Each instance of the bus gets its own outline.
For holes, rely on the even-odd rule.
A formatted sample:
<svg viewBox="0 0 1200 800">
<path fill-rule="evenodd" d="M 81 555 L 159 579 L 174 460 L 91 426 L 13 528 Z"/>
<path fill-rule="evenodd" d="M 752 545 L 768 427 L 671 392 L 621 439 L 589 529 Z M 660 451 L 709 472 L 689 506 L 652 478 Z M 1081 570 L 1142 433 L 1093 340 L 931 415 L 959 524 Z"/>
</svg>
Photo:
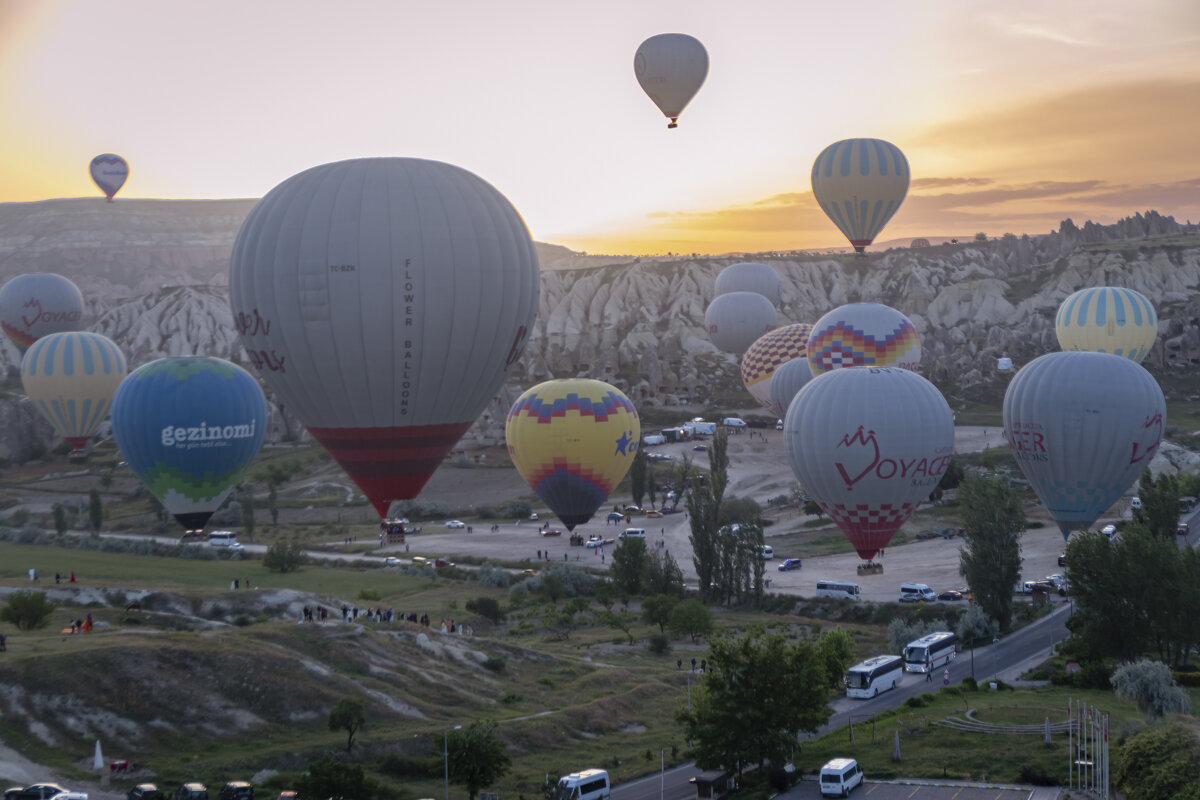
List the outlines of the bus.
<svg viewBox="0 0 1200 800">
<path fill-rule="evenodd" d="M 816 585 L 816 595 L 818 596 L 842 598 L 846 599 L 855 600 L 859 600 L 859 587 L 856 583 L 827 580 L 819 580 Z"/>
<path fill-rule="evenodd" d="M 609 777 L 607 771 L 600 769 L 588 769 L 580 772 L 562 776 L 559 780 L 557 786 L 557 794 L 558 800 L 609 800 L 611 791 Z"/>
<path fill-rule="evenodd" d="M 927 672 L 947 664 L 957 656 L 957 639 L 954 633 L 946 631 L 937 631 L 910 642 L 904 649 L 904 667 L 909 672 Z"/>
<path fill-rule="evenodd" d="M 871 698 L 883 691 L 895 688 L 903 672 L 904 662 L 900 655 L 882 655 L 873 657 L 851 667 L 844 678 L 847 696 L 855 698 Z"/>
</svg>

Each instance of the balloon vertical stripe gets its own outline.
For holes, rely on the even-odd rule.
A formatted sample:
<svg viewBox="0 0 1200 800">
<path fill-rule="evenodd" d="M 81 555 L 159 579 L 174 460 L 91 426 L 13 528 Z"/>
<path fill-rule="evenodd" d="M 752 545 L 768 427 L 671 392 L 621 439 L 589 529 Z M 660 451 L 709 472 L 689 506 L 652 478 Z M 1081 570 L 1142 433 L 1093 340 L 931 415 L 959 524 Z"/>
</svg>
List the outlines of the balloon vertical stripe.
<svg viewBox="0 0 1200 800">
<path fill-rule="evenodd" d="M 110 340 L 98 334 L 87 332 L 60 332 L 39 338 L 27 352 L 22 362 L 22 381 L 28 394 L 40 412 L 66 441 L 77 449 L 81 449 L 96 431 L 108 412 L 111 399 L 126 372 L 125 359 L 119 348 Z"/>
<path fill-rule="evenodd" d="M 1064 350 L 1076 350 L 1108 353 L 1121 356 L 1140 363 L 1150 351 L 1157 337 L 1158 320 L 1154 307 L 1144 295 L 1133 290 L 1116 287 L 1093 287 L 1078 291 L 1067 297 L 1059 307 L 1055 321 L 1056 334 L 1060 345 Z"/>
<path fill-rule="evenodd" d="M 825 213 L 860 252 L 871 243 L 899 208 L 907 192 L 909 181 L 908 164 L 901 151 L 890 143 L 876 139 L 851 139 L 833 143 L 819 154 L 813 164 L 811 179 L 814 196 Z"/>
</svg>

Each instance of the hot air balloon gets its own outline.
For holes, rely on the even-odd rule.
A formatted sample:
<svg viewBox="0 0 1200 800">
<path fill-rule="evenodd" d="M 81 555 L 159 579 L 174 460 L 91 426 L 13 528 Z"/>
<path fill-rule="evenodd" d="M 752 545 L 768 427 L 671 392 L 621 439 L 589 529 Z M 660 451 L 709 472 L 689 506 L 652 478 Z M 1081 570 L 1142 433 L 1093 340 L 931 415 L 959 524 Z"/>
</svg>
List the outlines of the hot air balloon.
<svg viewBox="0 0 1200 800">
<path fill-rule="evenodd" d="M 112 401 L 112 426 L 118 449 L 144 484 L 186 530 L 200 530 L 244 476 L 260 449 L 267 422 L 267 405 L 261 388 L 249 373 L 228 361 L 206 357 L 178 357 L 156 360 L 135 370 L 120 384 Z"/>
<path fill-rule="evenodd" d="M 1140 364 L 1155 342 L 1158 331 L 1156 310 L 1147 298 L 1135 290 L 1112 287 L 1094 287 L 1080 290 L 1067 297 L 1060 306 L 1055 321 L 1057 338 L 1062 349 L 1107 353 L 1125 357 Z"/>
<path fill-rule="evenodd" d="M 906 195 L 910 178 L 909 166 L 902 152 L 895 145 L 880 139 L 859 138 L 839 141 L 828 146 L 817 157 L 812 168 L 811 181 L 814 196 L 824 212 L 847 238 L 858 253 L 862 253 L 898 210 Z"/>
<path fill-rule="evenodd" d="M 798 322 L 775 329 L 757 339 L 746 350 L 741 362 L 741 374 L 744 385 L 757 402 L 769 409 L 774 410 L 771 398 L 771 388 L 776 370 L 784 364 L 794 359 L 806 357 L 808 339 L 813 326 Z"/>
<path fill-rule="evenodd" d="M 844 533 L 862 558 L 870 560 L 890 539 L 940 481 L 953 453 L 954 431 L 952 412 L 939 391 L 920 375 L 897 368 L 841 369 L 816 377 L 795 396 L 785 417 L 784 433 L 789 462 L 798 480 Z"/>
<path fill-rule="evenodd" d="M 792 360 L 780 366 L 775 372 L 770 382 L 770 402 L 769 409 L 775 413 L 779 419 L 785 417 L 788 409 L 795 396 L 813 377 L 810 365 L 806 357 L 801 357 Z"/>
<path fill-rule="evenodd" d="M 761 336 L 775 328 L 777 316 L 774 305 L 762 295 L 751 292 L 733 292 L 715 297 L 705 311 L 705 324 L 712 342 L 720 350 L 740 355 Z"/>
<path fill-rule="evenodd" d="M 1019 369 L 1004 394 L 1003 419 L 1006 437 L 1020 467 L 1067 539 L 1071 530 L 1089 527 L 1135 482 L 1143 467 L 1147 467 L 1160 445 L 1166 412 L 1163 393 L 1154 378 L 1135 361 L 1112 354 L 1071 351 L 1045 354 Z"/>
<path fill-rule="evenodd" d="M 756 262 L 739 262 L 731 265 L 723 269 L 716 278 L 714 290 L 715 296 L 738 291 L 755 292 L 764 296 L 776 306 L 780 304 L 782 293 L 782 281 L 778 273 L 770 266 Z"/>
<path fill-rule="evenodd" d="M 628 471 L 640 442 L 640 420 L 629 398 L 610 384 L 590 379 L 564 379 L 544 382 L 524 392 L 513 405 L 507 418 L 506 437 L 509 453 L 518 472 L 569 530 L 589 520 Z"/>
<path fill-rule="evenodd" d="M 319 166 L 293 176 L 268 193 L 251 211 L 238 234 L 231 257 L 230 296 L 235 323 L 251 360 L 273 391 L 341 465 L 384 518 L 392 501 L 413 498 L 493 397 L 521 355 L 538 306 L 538 262 L 531 237 L 517 211 L 495 188 L 470 172 L 445 163 L 409 158 L 355 159 Z"/>
<path fill-rule="evenodd" d="M 650 37 L 640 45 L 635 55 L 634 68 L 639 85 L 670 121 L 667 128 L 676 128 L 678 117 L 703 84 L 708 70 L 708 55 L 703 45 L 695 38 L 685 34 L 669 33 Z"/>
<path fill-rule="evenodd" d="M 891 307 L 876 303 L 853 303 L 836 308 L 816 322 L 809 337 L 807 356 L 814 375 L 849 366 L 896 366 L 912 371 L 918 370 L 921 354 L 921 345 L 919 336 L 911 321 L 904 315 Z"/>
<path fill-rule="evenodd" d="M 93 180 L 106 196 L 107 200 L 111 202 L 113 198 L 122 187 L 129 175 L 129 166 L 124 158 L 115 154 L 101 154 L 92 159 L 90 166 L 90 173 Z"/>
<path fill-rule="evenodd" d="M 52 333 L 78 330 L 81 325 L 83 310 L 83 298 L 77 286 L 65 277 L 50 273 L 21 274 L 6 283 L 0 291 L 0 327 L 23 354 L 38 338 Z"/>
<path fill-rule="evenodd" d="M 58 332 L 39 338 L 26 353 L 22 361 L 21 376 L 26 392 L 42 414 L 75 451 L 81 451 L 108 415 L 113 397 L 127 370 L 125 355 L 115 343 L 100 334 L 88 332 Z"/>
</svg>

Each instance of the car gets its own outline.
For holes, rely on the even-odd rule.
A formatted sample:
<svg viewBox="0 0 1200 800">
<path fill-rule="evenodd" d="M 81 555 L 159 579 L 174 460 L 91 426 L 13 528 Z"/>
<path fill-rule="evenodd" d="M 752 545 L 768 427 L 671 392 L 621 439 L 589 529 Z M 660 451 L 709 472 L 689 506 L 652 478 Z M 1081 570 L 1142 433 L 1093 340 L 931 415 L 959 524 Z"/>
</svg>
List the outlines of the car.
<svg viewBox="0 0 1200 800">
<path fill-rule="evenodd" d="M 434 566 L 439 568 L 446 567 L 454 567 L 455 563 L 451 561 L 439 557 L 434 560 Z"/>
<path fill-rule="evenodd" d="M 426 566 L 430 563 L 428 558 L 421 556 L 412 556 L 410 562 L 414 566 Z"/>
<path fill-rule="evenodd" d="M 661 518 L 663 515 L 662 511 L 652 510 L 647 511 L 645 516 L 648 518 Z"/>
<path fill-rule="evenodd" d="M 253 786 L 249 783 L 244 781 L 232 781 L 225 784 L 220 791 L 218 800 L 254 800 L 255 795 Z"/>
<path fill-rule="evenodd" d="M 453 529 L 462 529 L 466 527 L 462 521 L 458 520 L 451 520 L 445 523 L 445 527 Z"/>
<path fill-rule="evenodd" d="M 385 566 L 400 566 L 403 562 L 399 558 L 391 556 L 385 558 L 384 562 Z"/>
<path fill-rule="evenodd" d="M 704 444 L 698 444 L 691 448 L 695 451 L 707 451 L 708 447 Z"/>
<path fill-rule="evenodd" d="M 624 520 L 625 516 L 623 513 L 615 512 L 609 512 L 607 516 L 607 521 L 620 521 Z"/>
<path fill-rule="evenodd" d="M 7 789 L 4 793 L 4 800 L 47 800 L 55 795 L 70 791 L 60 785 L 53 783 L 38 783 L 23 787 L 15 787 Z"/>
<path fill-rule="evenodd" d="M 920 602 L 922 598 L 916 594 L 909 593 L 907 594 L 901 594 L 897 601 L 903 603 L 913 603 Z"/>
<path fill-rule="evenodd" d="M 585 542 L 585 546 L 589 548 L 597 548 L 605 546 L 605 541 L 602 537 L 596 536 L 592 536 Z"/>
<path fill-rule="evenodd" d="M 67 791 L 58 794 L 51 797 L 50 800 L 89 800 L 88 794 L 86 792 L 74 791 Z M 163 796 L 159 795 L 157 796 L 160 798 Z"/>
<path fill-rule="evenodd" d="M 535 577 L 539 575 L 539 570 L 529 569 L 524 569 L 521 574 L 525 577 Z"/>
<path fill-rule="evenodd" d="M 240 543 L 235 541 L 228 545 L 228 550 L 232 552 L 241 552 L 245 551 L 245 546 Z"/>
<path fill-rule="evenodd" d="M 789 571 L 801 569 L 802 563 L 800 558 L 785 558 L 782 563 L 778 567 L 778 571 Z"/>
<path fill-rule="evenodd" d="M 187 782 L 178 787 L 173 797 L 173 800 L 208 800 L 208 790 L 204 783 L 196 782 Z"/>
<path fill-rule="evenodd" d="M 784 423 L 783 419 L 778 419 L 774 428 L 778 431 L 782 431 L 784 428 Z"/>
<path fill-rule="evenodd" d="M 938 600 L 943 601 L 958 601 L 963 599 L 963 592 L 956 590 L 948 590 L 941 592 L 938 596 Z"/>
<path fill-rule="evenodd" d="M 545 537 L 558 536 L 562 535 L 562 529 L 553 529 L 549 528 L 543 530 L 541 535 Z"/>
<path fill-rule="evenodd" d="M 127 800 L 163 800 L 163 795 L 155 783 L 141 783 L 129 790 L 127 794 Z"/>
<path fill-rule="evenodd" d="M 1135 496 L 1130 499 L 1130 508 L 1134 510 L 1138 510 L 1142 509 L 1142 502 L 1139 497 Z"/>
<path fill-rule="evenodd" d="M 1065 552 L 1059 554 L 1057 561 L 1057 566 L 1066 566 L 1067 562 L 1066 560 L 1066 556 Z"/>
<path fill-rule="evenodd" d="M 529 519 L 531 521 L 538 521 L 539 518 L 537 513 L 535 512 L 530 514 Z"/>
<path fill-rule="evenodd" d="M 643 514 L 644 510 L 640 507 L 636 505 L 630 505 L 624 506 L 624 511 L 626 515 L 637 514 Z"/>
<path fill-rule="evenodd" d="M 1180 522 L 1177 527 L 1176 534 L 1182 536 L 1187 536 L 1190 534 L 1190 530 L 1189 523 L 1185 522 Z"/>
</svg>

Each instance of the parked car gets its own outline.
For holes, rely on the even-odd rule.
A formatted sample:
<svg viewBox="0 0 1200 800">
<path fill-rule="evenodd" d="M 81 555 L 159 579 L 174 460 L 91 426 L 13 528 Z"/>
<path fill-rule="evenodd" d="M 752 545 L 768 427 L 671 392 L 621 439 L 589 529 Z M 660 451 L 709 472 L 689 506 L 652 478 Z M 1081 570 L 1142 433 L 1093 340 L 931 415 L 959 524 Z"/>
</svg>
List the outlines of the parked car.
<svg viewBox="0 0 1200 800">
<path fill-rule="evenodd" d="M 693 447 L 693 451 L 707 451 L 708 447 L 704 444 L 698 444 Z"/>
<path fill-rule="evenodd" d="M 650 510 L 646 512 L 646 518 L 660 518 L 663 516 L 662 512 L 655 510 Z"/>
<path fill-rule="evenodd" d="M 127 800 L 163 800 L 163 795 L 155 783 L 140 783 L 127 792 Z"/>
<path fill-rule="evenodd" d="M 4 793 L 4 800 L 47 800 L 55 795 L 69 791 L 60 785 L 53 783 L 37 783 L 22 787 L 15 787 L 7 789 Z"/>
<path fill-rule="evenodd" d="M 625 515 L 615 511 L 613 512 L 609 512 L 607 516 L 607 521 L 622 521 Z"/>
<path fill-rule="evenodd" d="M 636 505 L 630 505 L 625 506 L 624 511 L 626 515 L 639 514 L 643 514 L 644 510 L 640 507 Z"/>
<path fill-rule="evenodd" d="M 390 556 L 385 558 L 385 566 L 398 566 L 402 564 L 402 562 L 399 558 Z"/>
<path fill-rule="evenodd" d="M 444 567 L 454 567 L 455 563 L 446 559 L 438 557 L 434 562 L 434 566 L 439 568 Z"/>
<path fill-rule="evenodd" d="M 1189 536 L 1190 530 L 1189 523 L 1185 522 L 1180 522 L 1177 527 L 1176 535 L 1185 536 Z"/>
<path fill-rule="evenodd" d="M 557 536 L 562 536 L 562 529 L 553 529 L 549 528 L 542 531 L 542 536 L 546 537 Z"/>
<path fill-rule="evenodd" d="M 1140 510 L 1142 507 L 1142 502 L 1139 497 L 1136 496 L 1131 498 L 1130 503 L 1130 508 L 1134 510 Z"/>
<path fill-rule="evenodd" d="M 208 791 L 204 783 L 196 782 L 187 782 L 178 787 L 173 797 L 173 800 L 208 800 Z"/>
<path fill-rule="evenodd" d="M 1066 566 L 1066 556 L 1065 552 L 1059 554 L 1057 561 L 1057 566 Z"/>
<path fill-rule="evenodd" d="M 938 600 L 943 601 L 958 601 L 963 599 L 963 592 L 956 590 L 948 590 L 941 592 L 938 596 Z"/>
<path fill-rule="evenodd" d="M 50 800 L 89 800 L 88 794 L 86 792 L 74 791 L 67 791 L 58 794 L 51 797 Z"/>
<path fill-rule="evenodd" d="M 220 791 L 218 800 L 254 800 L 254 788 L 250 783 L 243 781 L 233 781 L 225 784 Z"/>
<path fill-rule="evenodd" d="M 462 529 L 466 527 L 462 521 L 458 520 L 451 520 L 446 523 L 445 527 L 453 529 Z"/>
<path fill-rule="evenodd" d="M 598 548 L 604 546 L 605 543 L 603 538 L 598 536 L 592 536 L 586 541 L 585 546 L 589 548 Z"/>
<path fill-rule="evenodd" d="M 522 577 L 535 577 L 540 574 L 538 570 L 527 568 L 522 571 Z"/>
<path fill-rule="evenodd" d="M 801 569 L 801 559 L 797 558 L 785 558 L 782 563 L 778 567 L 778 571 L 789 571 Z"/>
<path fill-rule="evenodd" d="M 530 514 L 529 519 L 531 521 L 538 521 L 539 518 L 537 513 L 535 512 Z"/>
</svg>

